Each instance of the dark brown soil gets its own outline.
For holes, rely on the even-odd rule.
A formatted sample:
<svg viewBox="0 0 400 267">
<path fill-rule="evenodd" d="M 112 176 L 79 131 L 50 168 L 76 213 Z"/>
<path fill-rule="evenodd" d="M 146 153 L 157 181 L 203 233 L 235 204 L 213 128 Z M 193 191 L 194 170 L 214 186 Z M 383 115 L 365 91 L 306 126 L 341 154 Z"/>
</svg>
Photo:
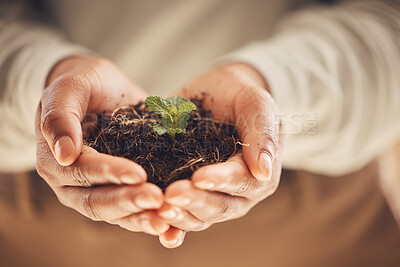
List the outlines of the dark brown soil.
<svg viewBox="0 0 400 267">
<path fill-rule="evenodd" d="M 159 137 L 152 129 L 153 124 L 161 122 L 159 116 L 148 109 L 144 102 L 134 106 L 121 107 L 111 114 L 104 113 L 97 115 L 97 125 L 85 139 L 86 144 L 100 152 L 130 159 L 141 165 L 148 174 L 148 181 L 157 185 L 163 190 L 172 182 L 182 179 L 189 179 L 195 170 L 202 166 L 210 164 L 224 162 L 232 156 L 241 148 L 236 129 L 233 125 L 213 120 L 210 113 L 201 108 L 201 101 L 197 99 L 190 100 L 197 105 L 197 110 L 191 112 L 186 133 L 178 134 L 173 141 L 167 133 Z"/>
</svg>

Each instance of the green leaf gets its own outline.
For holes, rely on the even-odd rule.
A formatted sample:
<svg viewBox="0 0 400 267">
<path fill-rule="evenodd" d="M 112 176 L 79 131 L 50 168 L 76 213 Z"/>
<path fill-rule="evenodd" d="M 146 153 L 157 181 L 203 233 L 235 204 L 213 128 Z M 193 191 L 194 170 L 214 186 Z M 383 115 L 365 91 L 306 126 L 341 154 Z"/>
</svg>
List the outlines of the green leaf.
<svg viewBox="0 0 400 267">
<path fill-rule="evenodd" d="M 172 118 L 176 119 L 175 117 L 177 116 L 178 112 L 177 107 L 173 106 L 171 106 L 169 114 L 170 114 Z"/>
<path fill-rule="evenodd" d="M 151 96 L 146 98 L 146 103 L 149 109 L 161 116 L 161 125 L 157 124 L 153 124 L 153 129 L 158 135 L 162 135 L 168 133 L 173 140 L 177 133 L 184 133 L 188 125 L 188 121 L 190 117 L 189 113 L 193 110 L 196 110 L 196 105 L 188 100 L 182 97 L 175 96 L 169 98 L 165 100 L 160 97 L 156 96 Z"/>
<path fill-rule="evenodd" d="M 185 131 L 185 129 L 173 128 L 169 128 L 167 131 L 167 132 L 173 140 L 174 138 L 175 140 L 175 135 L 178 133 L 184 133 Z"/>
<path fill-rule="evenodd" d="M 189 101 L 186 101 L 188 102 L 181 103 L 178 108 L 178 114 L 184 113 L 185 111 L 185 113 L 189 113 L 193 110 L 196 110 L 196 105 L 193 103 Z"/>
<path fill-rule="evenodd" d="M 148 96 L 145 101 L 149 109 L 151 110 L 162 117 L 163 118 L 171 117 L 171 115 L 170 113 L 172 105 L 167 101 L 166 101 L 160 97 L 156 96 Z"/>
<path fill-rule="evenodd" d="M 167 133 L 167 129 L 155 123 L 153 126 L 153 129 L 155 133 L 161 136 L 162 135 L 166 133 Z"/>
<path fill-rule="evenodd" d="M 187 121 L 188 121 L 190 117 L 189 113 L 185 112 L 179 115 L 176 127 L 184 131 L 185 131 L 188 125 Z"/>
<path fill-rule="evenodd" d="M 173 96 L 171 97 L 170 97 L 166 99 L 169 103 L 177 108 L 183 103 L 185 102 L 189 102 L 190 101 L 182 97 L 177 96 Z"/>
<path fill-rule="evenodd" d="M 172 127 L 173 125 L 173 123 L 169 117 L 165 118 L 161 118 L 161 126 L 167 129 Z"/>
</svg>

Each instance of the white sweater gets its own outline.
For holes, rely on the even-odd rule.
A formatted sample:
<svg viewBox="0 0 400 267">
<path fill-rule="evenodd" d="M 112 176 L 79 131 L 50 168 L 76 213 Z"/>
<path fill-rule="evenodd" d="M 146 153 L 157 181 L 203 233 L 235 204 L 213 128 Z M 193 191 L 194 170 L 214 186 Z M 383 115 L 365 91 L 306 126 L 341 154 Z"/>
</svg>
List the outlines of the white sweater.
<svg viewBox="0 0 400 267">
<path fill-rule="evenodd" d="M 287 131 L 283 166 L 329 175 L 338 175 L 354 171 L 362 167 L 400 137 L 400 7 L 398 2 L 368 1 L 321 7 L 307 7 L 286 16 L 287 11 L 293 9 L 298 1 L 219 0 L 187 1 L 69 0 L 41 1 L 46 10 L 36 14 L 22 1 L 0 1 L 0 171 L 6 172 L 33 169 L 35 164 L 34 115 L 42 92 L 47 73 L 57 61 L 69 55 L 85 53 L 90 49 L 113 60 L 136 81 L 152 94 L 169 95 L 219 57 L 218 63 L 239 60 L 253 65 L 264 75 L 285 121 Z M 271 30 L 279 19 L 279 25 L 271 35 Z"/>
</svg>

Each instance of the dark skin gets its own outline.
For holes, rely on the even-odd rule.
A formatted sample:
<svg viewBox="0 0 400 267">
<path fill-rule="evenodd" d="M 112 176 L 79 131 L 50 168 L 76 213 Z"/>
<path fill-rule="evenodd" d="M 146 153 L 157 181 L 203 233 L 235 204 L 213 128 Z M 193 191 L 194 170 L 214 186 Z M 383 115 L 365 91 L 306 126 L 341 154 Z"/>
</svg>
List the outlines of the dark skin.
<svg viewBox="0 0 400 267">
<path fill-rule="evenodd" d="M 279 126 L 280 122 L 276 120 L 277 110 L 273 99 L 267 89 L 267 85 L 260 74 L 250 66 L 240 63 L 230 64 L 213 70 L 197 78 L 177 94 L 188 98 L 204 95 L 204 108 L 210 110 L 216 120 L 226 118 L 236 124 L 242 142 L 249 145 L 243 147 L 243 152 L 236 155 L 227 162 L 202 167 L 194 173 L 191 180 L 182 180 L 169 185 L 164 195 L 158 187 L 146 182 L 147 176 L 142 167 L 129 160 L 99 153 L 83 145 L 81 123 L 86 113 L 97 113 L 105 110 L 111 112 L 118 106 L 137 103 L 147 96 L 143 90 L 127 78 L 116 66 L 106 59 L 85 57 L 72 57 L 63 60 L 57 64 L 49 75 L 46 88 L 36 114 L 37 168 L 39 173 L 49 184 L 63 204 L 76 210 L 89 218 L 116 224 L 131 231 L 139 231 L 159 236 L 161 242 L 165 247 L 172 248 L 180 246 L 187 231 L 198 231 L 206 229 L 212 224 L 238 218 L 246 214 L 253 206 L 273 193 L 279 184 L 281 166 Z"/>
<path fill-rule="evenodd" d="M 165 204 L 159 211 L 160 216 L 173 226 L 186 231 L 201 231 L 216 223 L 238 218 L 244 215 L 259 202 L 274 193 L 278 186 L 281 170 L 280 139 L 279 134 L 280 122 L 274 120 L 277 110 L 273 100 L 262 77 L 250 66 L 240 63 L 236 63 L 213 70 L 197 78 L 177 93 L 187 98 L 198 96 L 204 96 L 204 108 L 211 111 L 214 119 L 219 120 L 227 118 L 236 125 L 242 143 L 246 144 L 243 148 L 243 152 L 237 154 L 226 162 L 202 167 L 193 174 L 191 180 L 184 180 L 176 181 L 167 188 L 165 194 Z"/>
</svg>

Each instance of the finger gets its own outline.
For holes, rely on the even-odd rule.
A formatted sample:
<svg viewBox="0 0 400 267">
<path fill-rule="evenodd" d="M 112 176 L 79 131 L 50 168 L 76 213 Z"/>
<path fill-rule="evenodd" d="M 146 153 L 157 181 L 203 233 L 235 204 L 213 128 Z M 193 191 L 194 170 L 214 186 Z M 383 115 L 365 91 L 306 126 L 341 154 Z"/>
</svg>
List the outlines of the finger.
<svg viewBox="0 0 400 267">
<path fill-rule="evenodd" d="M 64 187 L 57 190 L 57 194 L 61 202 L 67 206 L 75 209 L 92 220 L 99 221 L 111 221 L 148 209 L 157 209 L 161 207 L 163 203 L 163 195 L 161 190 L 153 184 L 146 183 L 139 185 L 131 185 L 119 186 L 111 185 L 91 188 L 69 187 Z"/>
<path fill-rule="evenodd" d="M 254 200 L 260 197 L 260 196 L 265 197 L 268 195 L 264 191 L 268 189 L 268 181 L 262 181 L 255 178 L 250 172 L 245 162 L 244 162 L 242 154 L 238 154 L 226 161 L 222 163 L 204 166 L 195 171 L 191 179 L 194 186 L 200 189 L 225 193 L 234 196 L 239 196 Z"/>
<path fill-rule="evenodd" d="M 99 153 L 93 149 L 83 145 L 82 153 L 78 160 L 70 166 L 66 167 L 58 164 L 51 151 L 40 129 L 40 124 L 36 123 L 37 157 L 37 170 L 40 175 L 47 178 L 46 181 L 52 186 L 68 185 L 75 186 L 81 186 L 88 187 L 93 185 L 114 183 L 119 184 L 123 183 L 130 184 L 134 184 L 143 182 L 147 179 L 147 175 L 144 169 L 136 163 L 130 160 L 122 158 Z M 36 122 L 37 122 L 40 116 L 39 108 L 36 114 Z"/>
<path fill-rule="evenodd" d="M 148 234 L 153 235 L 159 235 L 166 232 L 169 229 L 170 225 L 168 224 L 161 218 L 158 215 L 155 211 L 145 211 L 139 214 L 135 214 L 119 219 L 113 221 L 114 224 L 117 224 L 123 228 L 135 232 L 140 232 L 142 231 Z"/>
<path fill-rule="evenodd" d="M 138 164 L 130 160 L 124 158 L 112 156 L 100 153 L 93 149 L 85 146 L 84 150 L 78 160 L 68 167 L 60 167 L 64 169 L 63 174 L 69 174 L 64 177 L 71 180 L 62 181 L 64 185 L 76 185 L 89 187 L 95 185 L 112 183 L 119 184 L 125 183 L 126 184 L 135 184 L 145 182 L 147 176 L 146 171 Z"/>
<path fill-rule="evenodd" d="M 186 232 L 180 229 L 174 227 L 170 227 L 166 232 L 160 235 L 159 236 L 160 243 L 165 247 L 168 248 L 175 248 L 179 247 L 183 243 Z"/>
<path fill-rule="evenodd" d="M 37 172 L 43 177 L 45 177 L 50 186 L 56 187 L 61 186 L 73 186 L 90 187 L 95 185 L 108 184 L 136 184 L 146 181 L 147 175 L 144 169 L 136 163 L 130 160 L 100 153 L 91 148 L 84 146 L 81 156 L 70 166 L 60 166 L 53 156 L 46 142 L 39 132 L 37 139 Z"/>
<path fill-rule="evenodd" d="M 65 181 L 58 180 L 65 185 L 80 186 L 89 187 L 94 185 L 114 183 L 115 184 L 136 184 L 146 181 L 147 175 L 144 169 L 136 163 L 130 160 L 123 158 L 100 153 L 91 148 L 85 146 L 85 147 L 81 155 L 76 162 L 74 162 L 71 166 L 65 167 L 60 166 L 63 170 Z M 62 177 L 58 177 L 58 179 L 62 179 Z"/>
<path fill-rule="evenodd" d="M 246 204 L 248 200 L 244 198 L 232 196 L 217 192 L 209 192 L 195 188 L 190 181 L 184 180 L 186 181 L 181 180 L 173 183 L 166 189 L 165 196 L 165 202 L 171 205 L 177 206 L 188 211 L 194 216 L 200 220 L 210 223 L 218 222 L 235 218 L 244 214 L 248 210 L 245 210 Z"/>
<path fill-rule="evenodd" d="M 239 69 L 227 67 L 199 78 L 180 91 L 179 95 L 186 97 L 201 97 L 203 107 L 207 110 L 211 110 L 213 118 L 220 120 L 228 119 L 236 125 L 242 143 L 246 144 L 243 148 L 243 156 L 253 176 L 260 180 L 269 180 L 272 172 L 272 167 L 276 154 L 278 144 L 279 128 L 280 121 L 274 115 L 278 114 L 276 106 L 272 98 L 262 83 L 255 81 L 252 75 L 243 74 L 243 65 Z M 210 89 L 210 84 L 215 85 L 222 90 Z"/>
<path fill-rule="evenodd" d="M 235 120 L 241 141 L 245 144 L 243 147 L 243 156 L 248 167 L 253 176 L 260 180 L 268 180 L 271 178 L 272 168 L 279 142 L 279 120 L 273 115 L 278 113 L 274 102 L 265 89 L 257 87 L 252 87 L 241 91 L 237 96 L 238 101 L 235 106 L 236 116 Z"/>
<path fill-rule="evenodd" d="M 41 116 L 40 125 L 42 132 L 58 162 L 62 165 L 67 166 L 73 163 L 80 154 L 82 146 L 82 132 L 80 123 L 83 119 L 86 112 L 90 112 L 111 111 L 117 106 L 129 99 L 133 99 L 133 90 L 137 91 L 136 100 L 140 97 L 144 97 L 144 93 L 133 84 L 112 64 L 105 60 L 98 59 L 84 65 L 77 69 L 59 77 L 45 90 L 41 102 Z"/>
<path fill-rule="evenodd" d="M 198 219 L 191 214 L 187 211 L 176 206 L 172 206 L 168 204 L 164 204 L 162 208 L 158 210 L 159 216 L 172 226 L 181 229 L 185 231 L 201 231 L 209 227 L 211 225 L 205 222 Z"/>
</svg>

